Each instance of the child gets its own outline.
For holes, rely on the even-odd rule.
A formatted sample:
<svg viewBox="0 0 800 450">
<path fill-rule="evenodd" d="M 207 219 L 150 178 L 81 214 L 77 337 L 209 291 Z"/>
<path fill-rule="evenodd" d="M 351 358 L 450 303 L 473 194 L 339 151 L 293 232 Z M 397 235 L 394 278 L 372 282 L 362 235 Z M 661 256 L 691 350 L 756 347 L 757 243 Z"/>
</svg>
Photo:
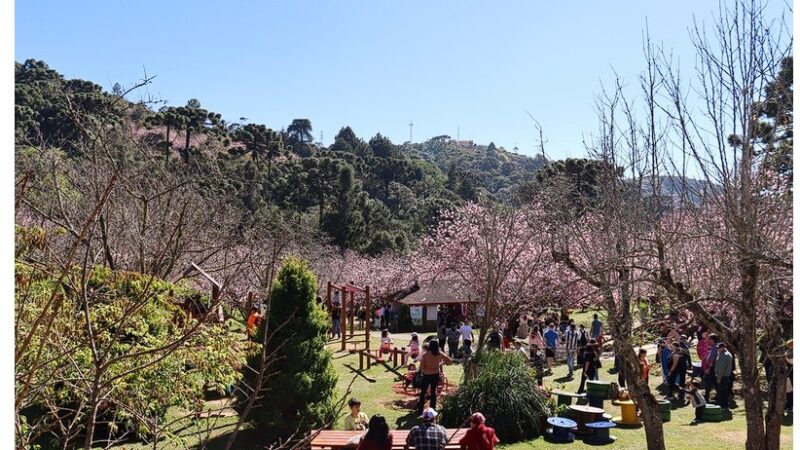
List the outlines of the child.
<svg viewBox="0 0 800 450">
<path fill-rule="evenodd" d="M 381 333 L 381 342 L 380 351 L 383 353 L 387 353 L 391 351 L 393 342 L 391 338 L 387 329 L 383 329 Z"/>
<path fill-rule="evenodd" d="M 515 340 L 513 345 L 516 352 L 518 352 L 523 356 L 526 361 L 529 359 L 528 352 L 523 348 L 522 347 L 522 343 L 519 341 Z"/>
<path fill-rule="evenodd" d="M 692 405 L 695 409 L 695 420 L 698 422 L 702 420 L 702 412 L 706 405 L 706 401 L 703 395 L 699 391 L 700 384 L 695 381 L 691 381 L 689 385 L 689 389 L 680 388 L 681 390 L 689 394 L 689 398 Z"/>
<path fill-rule="evenodd" d="M 642 376 L 645 382 L 649 379 L 649 374 L 650 368 L 653 364 L 648 364 L 647 359 L 647 353 L 645 349 L 640 349 L 638 353 L 638 358 L 640 363 Z"/>
<path fill-rule="evenodd" d="M 411 336 L 411 340 L 408 346 L 409 348 L 409 355 L 412 359 L 416 358 L 419 354 L 420 350 L 420 346 L 418 336 L 416 332 L 412 332 Z"/>
<path fill-rule="evenodd" d="M 407 372 L 404 377 L 404 389 L 407 389 L 409 385 L 413 385 L 413 382 L 417 372 L 416 367 L 414 363 L 410 363 L 407 368 Z"/>
<path fill-rule="evenodd" d="M 348 403 L 351 413 L 345 417 L 344 424 L 345 430 L 352 430 L 363 431 L 367 429 L 368 419 L 366 414 L 361 411 L 361 402 L 356 398 L 351 398 Z"/>
<path fill-rule="evenodd" d="M 260 324 L 262 320 L 262 317 L 259 310 L 255 307 L 253 307 L 248 317 L 247 322 L 247 330 L 250 337 L 254 337 L 256 335 L 257 329 Z"/>
<path fill-rule="evenodd" d="M 530 360 L 535 372 L 536 376 L 537 384 L 540 388 L 543 384 L 543 379 L 545 371 L 545 361 L 540 352 L 538 351 L 532 351 Z"/>
</svg>

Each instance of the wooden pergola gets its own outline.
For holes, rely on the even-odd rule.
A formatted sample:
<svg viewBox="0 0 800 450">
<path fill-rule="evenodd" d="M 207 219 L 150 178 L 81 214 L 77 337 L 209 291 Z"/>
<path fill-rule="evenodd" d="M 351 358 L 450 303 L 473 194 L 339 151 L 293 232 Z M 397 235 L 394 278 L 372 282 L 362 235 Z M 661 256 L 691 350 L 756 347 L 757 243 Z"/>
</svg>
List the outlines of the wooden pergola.
<svg viewBox="0 0 800 450">
<path fill-rule="evenodd" d="M 341 312 L 340 316 L 341 324 L 341 351 L 346 350 L 346 345 L 348 340 L 352 340 L 356 337 L 354 321 L 356 313 L 356 306 L 355 293 L 364 293 L 365 297 L 365 309 L 366 317 L 364 330 L 365 348 L 368 352 L 370 348 L 371 308 L 370 286 L 361 287 L 351 284 L 347 284 L 339 286 L 334 284 L 329 281 L 327 284 L 327 291 L 326 302 L 328 306 L 329 313 L 333 312 L 332 294 L 336 291 L 341 292 Z M 349 336 L 347 332 L 347 314 L 349 310 L 351 312 L 349 320 Z"/>
</svg>

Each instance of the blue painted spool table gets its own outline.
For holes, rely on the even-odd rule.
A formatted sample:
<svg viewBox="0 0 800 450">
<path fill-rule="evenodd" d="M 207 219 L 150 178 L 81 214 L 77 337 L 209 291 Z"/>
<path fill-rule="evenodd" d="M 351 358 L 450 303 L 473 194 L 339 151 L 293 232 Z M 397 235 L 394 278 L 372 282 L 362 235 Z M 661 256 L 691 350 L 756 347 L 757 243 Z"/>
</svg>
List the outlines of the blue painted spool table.
<svg viewBox="0 0 800 450">
<path fill-rule="evenodd" d="M 571 430 L 577 426 L 576 422 L 567 418 L 557 417 L 549 417 L 546 422 L 553 428 L 548 429 L 545 434 L 552 442 L 561 443 L 569 443 L 573 442 L 575 437 Z"/>
</svg>

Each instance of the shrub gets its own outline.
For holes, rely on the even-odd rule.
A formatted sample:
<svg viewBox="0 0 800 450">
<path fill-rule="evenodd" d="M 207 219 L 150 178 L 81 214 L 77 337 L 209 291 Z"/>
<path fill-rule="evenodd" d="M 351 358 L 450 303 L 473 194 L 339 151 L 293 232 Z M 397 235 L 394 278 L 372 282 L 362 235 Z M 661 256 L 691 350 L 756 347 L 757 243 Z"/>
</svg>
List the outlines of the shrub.
<svg viewBox="0 0 800 450">
<path fill-rule="evenodd" d="M 47 422 L 59 414 L 61 423 L 75 420 L 77 430 L 85 428 L 89 395 L 86 385 L 97 376 L 102 401 L 97 411 L 97 424 L 105 426 L 105 432 L 120 435 L 127 431 L 141 438 L 152 437 L 153 424 L 163 423 L 171 406 L 190 409 L 203 399 L 205 389 L 211 388 L 220 391 L 239 380 L 243 356 L 238 349 L 238 336 L 221 327 L 203 325 L 178 346 L 169 348 L 184 333 L 185 314 L 172 302 L 186 295 L 198 295 L 185 287 L 133 272 L 113 271 L 105 267 L 94 267 L 86 279 L 88 307 L 82 303 L 84 297 L 65 285 L 58 286 L 50 270 L 17 263 L 15 273 L 18 281 L 16 293 L 17 346 L 30 334 L 33 343 L 42 343 L 40 363 L 36 359 L 38 349 L 35 345 L 22 353 L 16 367 L 17 374 L 29 374 L 32 386 L 39 387 L 23 398 L 19 420 L 31 425 L 38 424 L 43 428 L 60 426 L 58 422 Z M 61 307 L 52 312 L 52 328 L 35 327 L 36 320 L 43 316 L 47 302 L 54 290 L 62 297 Z M 105 369 L 99 370 L 94 362 L 91 343 L 83 315 L 75 312 L 90 307 L 93 338 Z M 70 276 L 80 275 L 77 269 Z M 64 437 L 56 435 L 56 442 Z"/>
<path fill-rule="evenodd" d="M 544 393 L 538 389 L 533 371 L 522 356 L 514 352 L 483 352 L 472 361 L 481 368 L 476 378 L 464 381 L 453 396 L 445 398 L 441 411 L 441 424 L 448 427 L 462 426 L 472 412 L 480 411 L 486 416 L 488 425 L 494 427 L 502 442 L 509 443 L 532 439 L 542 434 L 545 421 L 550 412 Z"/>
<path fill-rule="evenodd" d="M 316 301 L 316 281 L 306 262 L 296 258 L 288 258 L 277 275 L 271 294 L 269 315 L 267 323 L 270 336 L 267 353 L 275 358 L 267 371 L 268 382 L 261 393 L 263 400 L 256 403 L 252 415 L 258 429 L 263 432 L 269 443 L 287 437 L 296 430 L 305 431 L 318 427 L 333 419 L 333 402 L 337 378 L 331 363 L 331 352 L 326 349 L 327 337 L 330 321 L 327 314 Z M 244 386 L 254 386 L 258 375 L 251 370 L 244 370 Z M 261 366 L 261 351 L 248 359 L 248 366 L 256 369 Z M 256 337 L 257 341 L 262 341 L 265 328 L 262 324 Z M 245 388 L 238 395 L 244 404 L 244 392 L 251 392 Z"/>
</svg>

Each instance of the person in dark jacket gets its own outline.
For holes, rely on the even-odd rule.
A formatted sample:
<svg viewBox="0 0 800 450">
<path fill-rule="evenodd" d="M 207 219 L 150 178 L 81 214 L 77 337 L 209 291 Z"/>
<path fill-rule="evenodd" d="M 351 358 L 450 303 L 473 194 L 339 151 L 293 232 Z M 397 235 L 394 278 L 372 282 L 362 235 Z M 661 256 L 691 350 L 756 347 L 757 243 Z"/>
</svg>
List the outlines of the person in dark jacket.
<svg viewBox="0 0 800 450">
<path fill-rule="evenodd" d="M 596 347 L 597 347 L 597 343 L 594 339 L 590 339 L 584 351 L 583 365 L 583 369 L 581 377 L 581 381 L 577 393 L 583 393 L 585 389 L 585 384 L 586 380 L 595 380 L 597 377 L 597 373 L 598 369 L 597 365 L 599 357 Z"/>
</svg>

